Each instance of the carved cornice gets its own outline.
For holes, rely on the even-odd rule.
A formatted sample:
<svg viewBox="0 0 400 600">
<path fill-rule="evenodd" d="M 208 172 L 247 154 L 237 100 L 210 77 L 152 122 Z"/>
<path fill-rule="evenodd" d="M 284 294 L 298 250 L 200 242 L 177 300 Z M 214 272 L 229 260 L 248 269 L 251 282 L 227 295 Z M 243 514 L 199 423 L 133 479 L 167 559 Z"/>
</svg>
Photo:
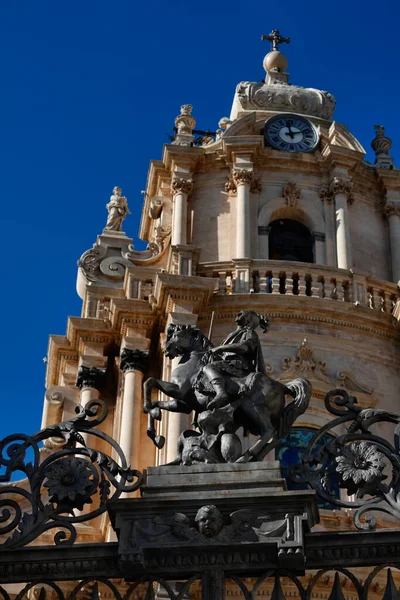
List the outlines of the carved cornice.
<svg viewBox="0 0 400 600">
<path fill-rule="evenodd" d="M 105 377 L 105 369 L 98 368 L 94 367 L 88 367 L 81 365 L 78 370 L 76 381 L 76 385 L 79 389 L 88 388 L 92 388 L 100 391 L 104 385 Z"/>
<path fill-rule="evenodd" d="M 325 202 L 330 203 L 334 200 L 334 195 L 332 191 L 329 186 L 325 184 L 320 187 L 319 191 L 319 195 L 322 202 Z"/>
<path fill-rule="evenodd" d="M 293 182 L 289 182 L 282 188 L 282 195 L 285 199 L 288 207 L 296 207 L 298 202 L 301 197 L 301 191 L 297 184 Z"/>
<path fill-rule="evenodd" d="M 171 185 L 174 195 L 178 193 L 181 193 L 189 195 L 192 193 L 193 189 L 193 181 L 190 179 L 186 179 L 178 177 L 174 177 L 172 180 Z"/>
<path fill-rule="evenodd" d="M 330 189 L 334 196 L 341 194 L 345 196 L 350 205 L 353 201 L 353 194 L 352 196 L 353 185 L 350 181 L 336 177 L 334 177 L 330 185 Z"/>
<path fill-rule="evenodd" d="M 400 216 L 400 202 L 388 201 L 387 201 L 384 206 L 384 212 L 387 218 L 389 218 L 394 215 L 399 216 Z"/>
<path fill-rule="evenodd" d="M 120 362 L 120 369 L 126 374 L 131 371 L 139 371 L 144 373 L 147 368 L 148 362 L 149 352 L 136 349 L 132 349 L 124 348 L 121 353 Z"/>
<path fill-rule="evenodd" d="M 240 185 L 251 185 L 253 178 L 253 171 L 250 169 L 238 169 L 236 168 L 232 170 L 232 176 L 234 181 L 237 186 Z"/>
</svg>

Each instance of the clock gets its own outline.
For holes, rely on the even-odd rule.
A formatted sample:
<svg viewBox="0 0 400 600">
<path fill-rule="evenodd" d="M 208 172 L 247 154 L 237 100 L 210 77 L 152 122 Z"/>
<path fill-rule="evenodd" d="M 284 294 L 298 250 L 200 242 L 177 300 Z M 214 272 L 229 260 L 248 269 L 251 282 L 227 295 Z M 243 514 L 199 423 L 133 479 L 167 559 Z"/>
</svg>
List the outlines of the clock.
<svg viewBox="0 0 400 600">
<path fill-rule="evenodd" d="M 279 150 L 290 152 L 311 152 L 315 150 L 319 141 L 319 136 L 316 127 L 308 120 L 300 116 L 293 114 L 286 114 L 282 115 L 277 115 L 272 117 L 265 122 L 264 131 L 264 136 L 267 143 L 272 147 Z"/>
</svg>

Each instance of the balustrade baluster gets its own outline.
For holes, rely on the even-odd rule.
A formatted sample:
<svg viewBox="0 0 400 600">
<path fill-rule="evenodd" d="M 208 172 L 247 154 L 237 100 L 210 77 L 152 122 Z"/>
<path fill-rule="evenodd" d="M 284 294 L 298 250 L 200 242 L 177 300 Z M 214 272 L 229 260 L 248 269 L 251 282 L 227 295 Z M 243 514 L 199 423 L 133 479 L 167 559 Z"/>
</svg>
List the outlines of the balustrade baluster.
<svg viewBox="0 0 400 600">
<path fill-rule="evenodd" d="M 337 277 L 336 282 L 337 300 L 340 301 L 344 301 L 344 292 L 343 281 Z"/>
<path fill-rule="evenodd" d="M 218 272 L 218 293 L 223 295 L 226 294 L 227 290 L 227 275 L 225 271 L 221 271 L 223 272 Z"/>
<path fill-rule="evenodd" d="M 267 279 L 266 275 L 263 275 L 259 277 L 259 292 L 262 293 L 266 293 L 267 291 Z"/>
<path fill-rule="evenodd" d="M 287 273 L 286 275 L 285 286 L 285 293 L 289 295 L 293 295 L 293 278 L 292 278 L 290 273 Z"/>
<path fill-rule="evenodd" d="M 306 296 L 306 291 L 307 287 L 306 283 L 305 274 L 304 272 L 299 272 L 298 275 L 299 279 L 298 280 L 298 295 L 301 296 Z"/>
<path fill-rule="evenodd" d="M 279 271 L 273 271 L 272 274 L 272 283 L 271 281 L 272 287 L 272 294 L 280 294 L 280 280 Z"/>
</svg>

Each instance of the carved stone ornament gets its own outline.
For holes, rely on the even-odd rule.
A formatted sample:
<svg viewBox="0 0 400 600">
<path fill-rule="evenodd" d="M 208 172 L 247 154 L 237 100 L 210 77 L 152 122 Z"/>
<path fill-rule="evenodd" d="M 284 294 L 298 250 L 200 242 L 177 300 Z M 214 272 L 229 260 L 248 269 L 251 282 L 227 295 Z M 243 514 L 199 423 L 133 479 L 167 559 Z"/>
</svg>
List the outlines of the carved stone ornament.
<svg viewBox="0 0 400 600">
<path fill-rule="evenodd" d="M 353 201 L 353 197 L 352 193 L 353 189 L 353 185 L 352 182 L 336 177 L 334 177 L 331 183 L 330 188 L 331 192 L 335 195 L 343 194 L 346 198 L 348 203 L 351 204 Z"/>
<path fill-rule="evenodd" d="M 296 357 L 288 357 L 283 360 L 283 371 L 282 375 L 285 377 L 306 377 L 312 379 L 318 379 L 327 383 L 329 383 L 329 379 L 325 361 L 319 361 L 315 359 L 313 349 L 305 338 L 300 346 Z"/>
<path fill-rule="evenodd" d="M 389 218 L 394 215 L 399 216 L 400 216 L 400 202 L 391 201 L 387 201 L 384 206 L 384 212 L 387 218 Z"/>
<path fill-rule="evenodd" d="M 193 181 L 189 179 L 186 179 L 178 177 L 174 177 L 172 181 L 171 186 L 172 189 L 174 194 L 181 193 L 189 195 L 192 193 L 193 187 Z"/>
<path fill-rule="evenodd" d="M 105 369 L 101 368 L 92 367 L 88 367 L 81 365 L 78 370 L 76 381 L 76 387 L 81 389 L 86 388 L 92 388 L 100 391 L 104 385 L 105 379 Z"/>
<path fill-rule="evenodd" d="M 296 207 L 298 202 L 301 197 L 301 191 L 297 184 L 293 182 L 289 182 L 286 186 L 283 187 L 282 191 L 282 195 L 285 199 L 288 207 Z"/>
<path fill-rule="evenodd" d="M 149 213 L 151 218 L 153 219 L 157 219 L 160 217 L 163 207 L 163 198 L 161 197 L 155 196 L 157 197 L 153 197 L 150 201 Z"/>
<path fill-rule="evenodd" d="M 225 190 L 225 192 L 229 193 L 231 195 L 236 195 L 237 193 L 237 187 L 232 177 L 227 177 L 227 180 L 224 186 Z"/>
<path fill-rule="evenodd" d="M 185 104 L 181 106 L 181 110 L 180 114 L 175 119 L 175 125 L 177 128 L 179 134 L 183 133 L 186 134 L 192 134 L 192 130 L 193 130 L 196 124 L 196 120 L 191 114 L 193 107 L 191 104 Z"/>
<path fill-rule="evenodd" d="M 249 169 L 242 169 L 234 168 L 232 171 L 232 176 L 233 180 L 237 186 L 246 184 L 249 185 L 252 183 L 253 177 L 253 171 Z"/>
<path fill-rule="evenodd" d="M 218 545 L 225 548 L 231 544 L 245 543 L 270 545 L 278 548 L 278 558 L 284 563 L 287 551 L 292 555 L 296 553 L 299 565 L 304 565 L 304 544 L 303 523 L 306 519 L 306 515 L 290 514 L 272 514 L 268 511 L 259 509 L 242 509 L 232 512 L 225 522 L 220 511 L 213 505 L 206 505 L 199 509 L 194 520 L 184 513 L 180 512 L 174 513 L 163 511 L 164 514 L 152 518 L 140 517 L 133 521 L 129 516 L 121 522 L 120 553 L 128 558 L 134 556 L 134 562 L 146 565 L 146 558 L 154 548 L 164 549 L 177 547 L 193 549 Z"/>
<path fill-rule="evenodd" d="M 149 352 L 136 349 L 132 349 L 124 348 L 121 353 L 120 362 L 120 369 L 126 374 L 131 371 L 135 371 L 136 370 L 144 373 L 147 368 L 148 364 L 148 360 Z"/>
<path fill-rule="evenodd" d="M 319 195 L 322 202 L 325 202 L 330 203 L 334 200 L 334 195 L 332 191 L 328 185 L 325 184 L 320 187 L 319 191 Z"/>
<path fill-rule="evenodd" d="M 334 97 L 328 92 L 311 88 L 304 88 L 297 86 L 287 84 L 283 82 L 270 85 L 266 83 L 252 82 L 242 82 L 237 85 L 236 96 L 243 110 L 261 110 L 291 112 L 299 113 L 319 117 L 325 119 L 331 120 L 334 110 L 336 101 Z"/>
<path fill-rule="evenodd" d="M 261 193 L 262 189 L 262 186 L 261 179 L 257 177 L 253 177 L 252 181 L 250 185 L 250 192 L 253 194 Z"/>
</svg>

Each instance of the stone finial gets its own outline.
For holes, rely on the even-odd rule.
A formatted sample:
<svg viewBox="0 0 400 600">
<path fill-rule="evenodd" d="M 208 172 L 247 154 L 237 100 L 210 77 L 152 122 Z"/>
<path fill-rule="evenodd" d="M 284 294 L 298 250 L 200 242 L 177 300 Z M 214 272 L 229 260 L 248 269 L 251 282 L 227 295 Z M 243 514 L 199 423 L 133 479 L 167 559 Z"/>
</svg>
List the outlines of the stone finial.
<svg viewBox="0 0 400 600">
<path fill-rule="evenodd" d="M 108 215 L 107 222 L 104 230 L 109 231 L 122 231 L 122 221 L 126 218 L 127 214 L 131 214 L 128 207 L 127 198 L 124 196 L 122 196 L 122 190 L 119 186 L 115 186 L 109 202 L 106 206 L 109 214 Z"/>
<path fill-rule="evenodd" d="M 125 374 L 129 372 L 135 370 L 144 373 L 148 365 L 149 352 L 137 349 L 131 350 L 133 349 L 124 348 L 121 353 L 120 360 L 120 368 Z"/>
<path fill-rule="evenodd" d="M 261 40 L 266 40 L 271 42 L 272 46 L 272 51 L 265 56 L 263 62 L 263 66 L 267 74 L 267 83 L 287 83 L 289 76 L 287 73 L 288 62 L 287 58 L 283 53 L 279 51 L 279 44 L 286 43 L 290 43 L 290 38 L 282 37 L 277 29 L 275 29 L 268 35 L 261 34 Z"/>
<path fill-rule="evenodd" d="M 285 199 L 288 207 L 296 207 L 298 202 L 301 197 L 301 191 L 297 184 L 293 182 L 288 182 L 286 186 L 283 187 L 282 191 L 282 195 Z"/>
<path fill-rule="evenodd" d="M 192 145 L 194 138 L 192 133 L 194 128 L 196 124 L 196 120 L 191 114 L 193 108 L 191 104 L 185 104 L 181 106 L 181 111 L 179 115 L 175 118 L 175 125 L 177 133 L 174 140 L 171 144 L 179 145 L 188 146 Z"/>
<path fill-rule="evenodd" d="M 371 146 L 374 151 L 376 156 L 375 160 L 375 164 L 377 168 L 388 169 L 393 169 L 393 158 L 388 155 L 392 145 L 392 141 L 385 135 L 385 127 L 378 125 L 374 126 L 376 132 L 375 137 L 371 142 Z"/>
<path fill-rule="evenodd" d="M 290 43 L 290 38 L 286 38 L 281 36 L 279 30 L 277 29 L 273 29 L 269 35 L 262 34 L 261 37 L 261 41 L 266 40 L 271 42 L 272 44 L 272 50 L 274 51 L 278 51 L 279 44 L 286 43 Z"/>
<path fill-rule="evenodd" d="M 82 365 L 78 369 L 76 381 L 76 385 L 79 389 L 88 388 L 92 388 L 100 391 L 104 385 L 105 381 L 105 369 L 93 367 L 89 367 Z"/>
</svg>

